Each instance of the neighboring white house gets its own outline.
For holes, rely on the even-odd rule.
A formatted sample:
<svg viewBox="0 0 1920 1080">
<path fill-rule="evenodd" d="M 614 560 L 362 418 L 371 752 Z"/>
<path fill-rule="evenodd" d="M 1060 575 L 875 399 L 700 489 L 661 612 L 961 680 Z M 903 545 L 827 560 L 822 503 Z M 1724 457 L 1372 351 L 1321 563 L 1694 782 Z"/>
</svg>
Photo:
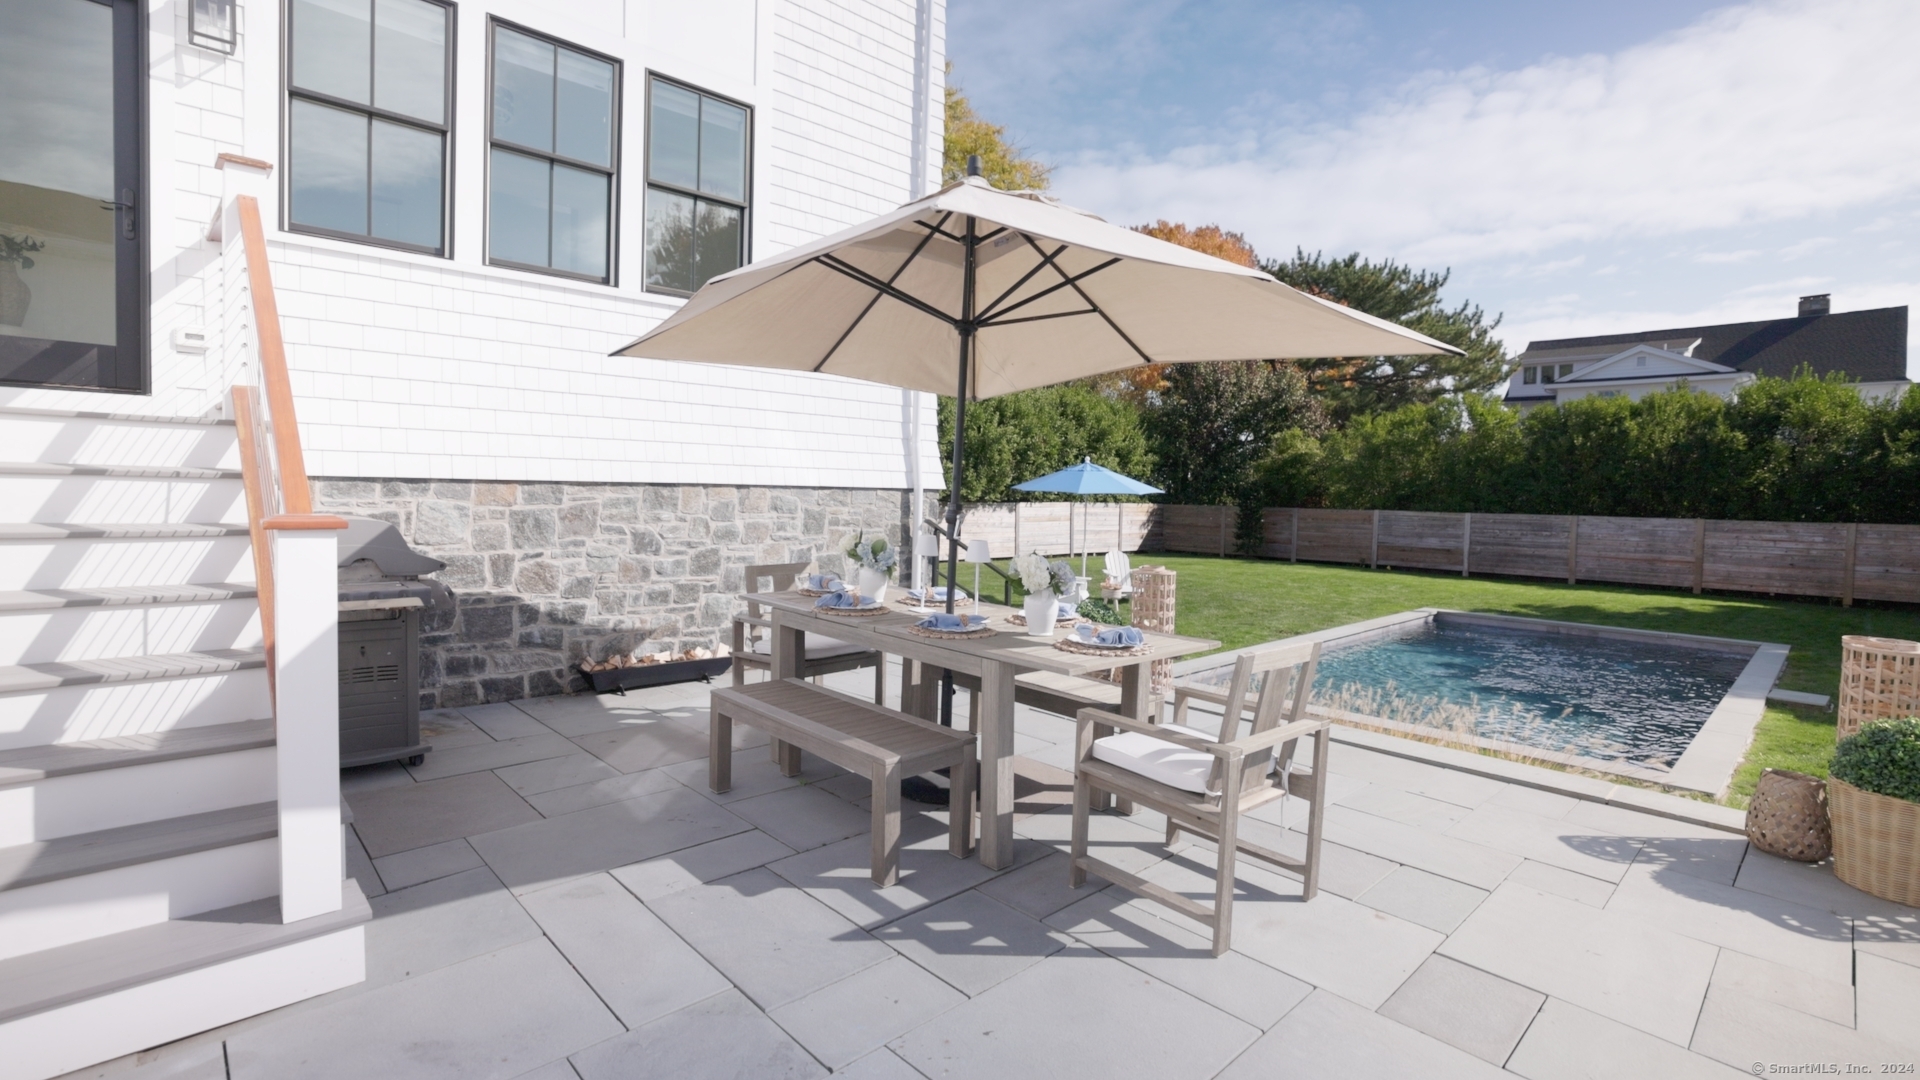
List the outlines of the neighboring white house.
<svg viewBox="0 0 1920 1080">
<path fill-rule="evenodd" d="M 748 563 L 835 559 L 856 530 L 903 537 L 940 481 L 932 397 L 820 375 L 611 358 L 710 276 L 876 215 L 930 191 L 940 177 L 944 0 L 8 0 L 0 5 L 0 528 L 0 1078 L 49 1076 L 359 981 L 367 903 L 342 869 L 332 727 L 291 729 L 290 663 L 329 688 L 335 675 L 331 568 L 309 560 L 299 588 L 278 560 L 279 611 L 318 612 L 301 639 L 280 628 L 277 692 L 270 687 L 228 391 L 252 360 L 252 292 L 237 240 L 237 195 L 258 197 L 316 509 L 384 517 L 445 568 L 458 611 L 423 629 L 420 699 L 429 708 L 564 692 L 582 659 L 719 642 Z M 333 549 L 309 533 L 275 555 Z M 334 721 L 327 693 L 303 710 Z"/>
<path fill-rule="evenodd" d="M 1522 409 L 1592 397 L 1639 397 L 1683 383 L 1696 390 L 1729 396 L 1762 374 L 1788 378 L 1803 368 L 1819 375 L 1837 371 L 1855 382 L 1860 394 L 1870 399 L 1905 393 L 1907 386 L 1907 310 L 1905 306 L 1831 315 L 1827 295 L 1803 297 L 1796 318 L 1582 338 L 1535 341 L 1519 356 L 1504 399 Z"/>
</svg>

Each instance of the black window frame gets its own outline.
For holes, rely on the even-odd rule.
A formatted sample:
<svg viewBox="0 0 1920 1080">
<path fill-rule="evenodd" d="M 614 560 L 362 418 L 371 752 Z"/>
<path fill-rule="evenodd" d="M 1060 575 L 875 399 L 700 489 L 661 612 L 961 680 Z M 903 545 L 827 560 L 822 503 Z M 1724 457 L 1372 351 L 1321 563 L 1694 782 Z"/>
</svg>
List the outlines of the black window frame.
<svg viewBox="0 0 1920 1080">
<path fill-rule="evenodd" d="M 453 258 L 454 152 L 458 6 L 455 0 L 419 0 L 446 10 L 447 28 L 443 74 L 444 123 L 438 126 L 414 117 L 381 109 L 369 102 L 365 105 L 293 86 L 293 0 L 282 0 L 280 113 L 282 160 L 288 166 L 280 170 L 281 225 L 285 231 L 449 259 Z M 295 223 L 292 218 L 292 106 L 295 98 L 438 134 L 442 137 L 441 245 L 430 247 L 364 234 Z M 372 40 L 369 44 L 369 78 L 375 69 Z M 371 172 L 374 161 L 369 147 L 369 200 L 372 196 Z"/>
<path fill-rule="evenodd" d="M 705 201 L 732 206 L 740 210 L 742 219 L 740 266 L 747 265 L 751 260 L 753 229 L 753 197 L 755 189 L 755 141 L 757 122 L 754 107 L 749 103 L 707 90 L 695 84 L 648 70 L 645 105 L 648 128 L 644 141 L 643 190 L 649 192 L 655 188 L 694 199 L 696 204 Z M 680 185 L 654 181 L 651 171 L 653 89 L 656 83 L 665 83 L 682 90 L 738 107 L 747 114 L 747 126 L 744 153 L 743 198 L 738 202 Z M 643 291 L 658 295 L 689 297 L 695 292 L 658 286 L 647 283 L 644 265 L 641 270 Z M 643 196 L 642 221 L 647 216 Z M 643 235 L 643 257 L 647 246 Z M 696 144 L 695 153 L 698 161 L 699 148 Z"/>
<path fill-rule="evenodd" d="M 487 31 L 485 84 L 486 104 L 486 127 L 485 182 L 483 194 L 483 260 L 487 265 L 556 277 L 578 282 L 617 287 L 621 199 L 620 194 L 624 80 L 624 64 L 617 58 L 507 19 L 489 15 Z M 614 79 L 609 120 L 609 164 L 603 165 L 574 158 L 552 151 L 545 151 L 496 137 L 494 130 L 494 65 L 496 34 L 500 27 L 612 65 Z M 551 165 L 558 164 L 608 177 L 607 274 L 599 276 L 496 257 L 492 252 L 492 161 L 495 148 L 545 161 L 550 165 L 548 245 L 550 261 L 552 250 Z"/>
</svg>

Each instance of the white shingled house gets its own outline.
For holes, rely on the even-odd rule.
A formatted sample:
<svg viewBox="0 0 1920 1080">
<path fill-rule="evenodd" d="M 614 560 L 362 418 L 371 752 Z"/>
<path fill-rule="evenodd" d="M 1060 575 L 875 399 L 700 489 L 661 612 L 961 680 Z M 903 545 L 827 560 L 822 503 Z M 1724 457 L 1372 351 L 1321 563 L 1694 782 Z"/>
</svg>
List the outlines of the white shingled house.
<svg viewBox="0 0 1920 1080">
<path fill-rule="evenodd" d="M 367 902 L 341 871 L 335 571 L 340 513 L 389 520 L 414 549 L 436 559 L 457 603 L 422 626 L 416 694 L 427 708 L 558 692 L 607 652 L 717 643 L 745 564 L 829 555 L 854 530 L 900 535 L 939 476 L 931 397 L 823 376 L 610 358 L 711 276 L 925 195 L 938 183 L 944 32 L 943 0 L 15 0 L 0 9 L 0 535 L 0 1077 L 48 1077 L 360 980 Z"/>
</svg>

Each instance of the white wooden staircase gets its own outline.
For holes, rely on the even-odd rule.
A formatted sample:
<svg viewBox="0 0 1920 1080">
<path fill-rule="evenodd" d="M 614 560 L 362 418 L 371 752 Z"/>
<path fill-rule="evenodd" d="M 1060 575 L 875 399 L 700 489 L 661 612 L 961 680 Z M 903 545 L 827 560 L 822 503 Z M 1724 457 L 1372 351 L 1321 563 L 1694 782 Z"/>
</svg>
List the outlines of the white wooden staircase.
<svg viewBox="0 0 1920 1080">
<path fill-rule="evenodd" d="M 276 430 L 276 455 L 228 421 L 0 408 L 0 1080 L 41 1080 L 348 985 L 363 978 L 366 901 L 340 864 L 336 707 L 312 682 L 333 686 L 332 521 L 277 502 L 300 464 L 289 394 Z M 252 277 L 253 308 L 271 317 L 270 282 Z M 263 382 L 272 379 L 269 336 L 259 334 Z"/>
</svg>

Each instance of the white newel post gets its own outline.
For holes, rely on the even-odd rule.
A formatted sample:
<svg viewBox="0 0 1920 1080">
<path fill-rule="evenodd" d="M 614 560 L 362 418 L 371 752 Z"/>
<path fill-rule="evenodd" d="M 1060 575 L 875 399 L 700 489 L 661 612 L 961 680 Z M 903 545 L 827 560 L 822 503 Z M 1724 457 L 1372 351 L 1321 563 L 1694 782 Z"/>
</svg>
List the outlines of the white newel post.
<svg viewBox="0 0 1920 1080">
<path fill-rule="evenodd" d="M 272 531 L 274 592 L 274 663 L 282 921 L 292 922 L 341 909 L 344 872 L 339 788 L 337 562 L 337 531 L 345 522 L 319 514 L 267 519 L 266 527 Z"/>
</svg>

